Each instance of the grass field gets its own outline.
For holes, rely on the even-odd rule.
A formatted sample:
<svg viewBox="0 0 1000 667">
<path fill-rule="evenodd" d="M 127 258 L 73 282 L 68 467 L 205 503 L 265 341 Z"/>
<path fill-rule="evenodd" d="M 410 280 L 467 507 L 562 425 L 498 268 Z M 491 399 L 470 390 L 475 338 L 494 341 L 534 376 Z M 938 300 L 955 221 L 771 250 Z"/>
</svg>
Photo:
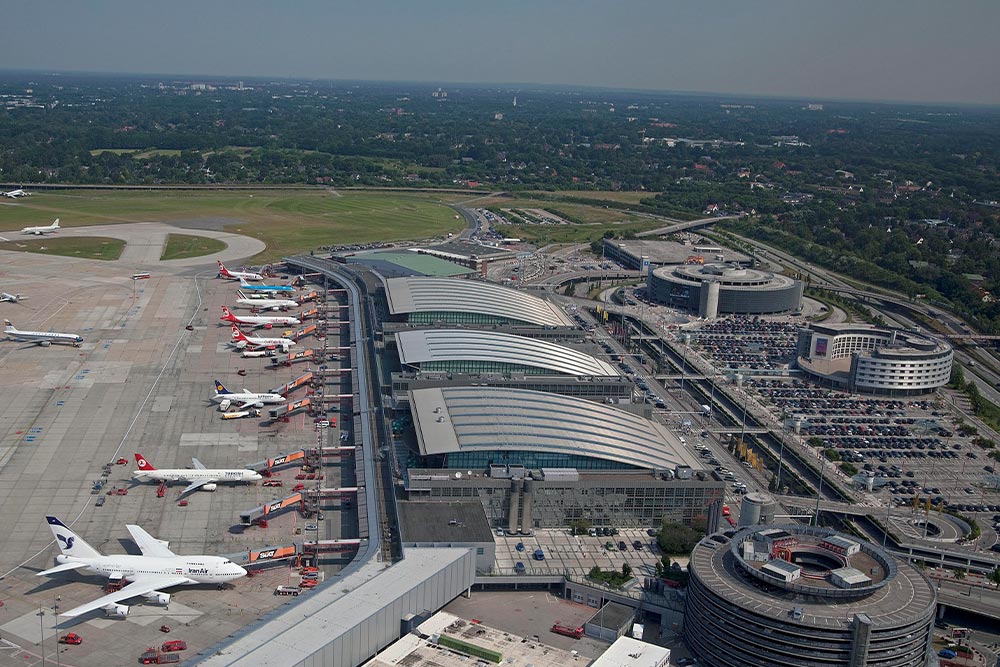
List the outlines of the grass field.
<svg viewBox="0 0 1000 667">
<path fill-rule="evenodd" d="M 538 194 L 545 195 L 552 195 L 560 197 L 564 197 L 608 201 L 627 204 L 639 204 L 642 199 L 652 198 L 656 196 L 657 192 L 609 191 L 570 191 L 543 192 Z"/>
<path fill-rule="evenodd" d="M 542 246 L 550 244 L 561 244 L 591 242 L 602 237 L 606 231 L 612 231 L 618 234 L 625 234 L 649 230 L 662 226 L 663 222 L 648 220 L 642 223 L 635 223 L 615 225 L 606 224 L 570 225 L 494 225 L 498 231 L 507 237 L 519 238 L 527 242 Z"/>
<path fill-rule="evenodd" d="M 104 237 L 68 237 L 58 238 L 50 237 L 45 239 L 0 242 L 0 250 L 15 251 L 103 260 L 115 260 L 119 258 L 125 247 L 125 241 L 119 239 Z"/>
<path fill-rule="evenodd" d="M 227 247 L 224 242 L 211 238 L 202 236 L 179 234 L 168 234 L 160 260 L 182 259 L 218 253 Z"/>
<path fill-rule="evenodd" d="M 257 238 L 268 245 L 268 250 L 253 261 L 268 261 L 288 254 L 308 251 L 322 245 L 428 238 L 458 231 L 465 226 L 445 204 L 462 199 L 461 195 L 442 193 L 410 193 L 371 191 L 352 191 L 339 195 L 325 190 L 108 191 L 94 190 L 38 191 L 32 197 L 9 204 L 0 204 L 0 233 L 30 225 L 45 224 L 60 216 L 63 229 L 87 225 L 155 221 L 221 219 L 233 221 L 224 229 Z"/>
</svg>

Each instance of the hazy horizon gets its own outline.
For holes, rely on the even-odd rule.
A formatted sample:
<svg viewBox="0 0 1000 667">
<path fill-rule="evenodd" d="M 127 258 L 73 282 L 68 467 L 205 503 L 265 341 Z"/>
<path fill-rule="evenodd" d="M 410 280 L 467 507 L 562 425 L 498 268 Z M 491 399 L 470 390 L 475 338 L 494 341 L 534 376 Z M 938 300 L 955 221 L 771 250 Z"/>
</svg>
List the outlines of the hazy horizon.
<svg viewBox="0 0 1000 667">
<path fill-rule="evenodd" d="M 780 0 L 757 4 L 724 0 L 698 4 L 645 0 L 612 5 L 592 0 L 522 0 L 480 5 L 444 0 L 410 3 L 394 0 L 330 2 L 304 0 L 290 7 L 252 0 L 234 10 L 219 3 L 182 0 L 154 7 L 114 0 L 60 6 L 20 6 L 0 47 L 0 69 L 40 72 L 166 76 L 305 79 L 451 85 L 580 87 L 638 91 L 829 100 L 947 104 L 1000 104 L 1000 45 L 993 34 L 1000 23 L 1000 3 L 974 0 L 945 5 L 929 0 L 887 0 L 873 4 L 858 0 L 816 3 Z"/>
</svg>

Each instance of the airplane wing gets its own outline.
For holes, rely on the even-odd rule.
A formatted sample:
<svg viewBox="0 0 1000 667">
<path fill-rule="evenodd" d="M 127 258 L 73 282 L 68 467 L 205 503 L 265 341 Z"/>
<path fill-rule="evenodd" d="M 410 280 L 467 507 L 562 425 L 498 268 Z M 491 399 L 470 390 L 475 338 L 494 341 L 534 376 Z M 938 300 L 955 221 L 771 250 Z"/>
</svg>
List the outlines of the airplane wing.
<svg viewBox="0 0 1000 667">
<path fill-rule="evenodd" d="M 218 480 L 209 478 L 210 479 L 204 479 L 193 482 L 186 487 L 182 490 L 181 495 L 183 495 L 195 490 L 207 484 L 212 483 L 217 483 Z"/>
<path fill-rule="evenodd" d="M 125 525 L 133 540 L 139 548 L 143 556 L 168 558 L 177 556 L 168 547 L 166 542 L 155 538 L 139 526 L 135 525 Z"/>
<path fill-rule="evenodd" d="M 196 458 L 192 458 L 192 462 L 195 469 L 201 470 L 205 470 L 206 466 L 200 462 L 201 461 Z"/>
<path fill-rule="evenodd" d="M 60 616 L 75 617 L 126 599 L 178 585 L 194 583 L 191 579 L 183 576 L 157 575 L 147 575 L 137 577 L 130 583 L 118 591 L 101 597 L 85 604 L 61 613 Z"/>
<path fill-rule="evenodd" d="M 47 576 L 58 573 L 86 567 L 87 563 L 77 561 L 62 564 L 46 570 L 36 573 L 36 576 Z"/>
</svg>

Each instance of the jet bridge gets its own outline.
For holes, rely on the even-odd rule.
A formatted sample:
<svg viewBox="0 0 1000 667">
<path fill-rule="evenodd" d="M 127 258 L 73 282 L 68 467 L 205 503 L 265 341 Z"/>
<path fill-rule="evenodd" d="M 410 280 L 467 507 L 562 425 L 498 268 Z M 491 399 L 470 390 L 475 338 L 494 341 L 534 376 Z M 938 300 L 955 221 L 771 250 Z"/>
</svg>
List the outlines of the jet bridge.
<svg viewBox="0 0 1000 667">
<path fill-rule="evenodd" d="M 310 410 L 312 405 L 310 398 L 304 398 L 299 400 L 287 403 L 268 410 L 272 419 L 280 419 L 284 420 L 300 412 Z"/>
<path fill-rule="evenodd" d="M 307 372 L 291 381 L 270 390 L 270 393 L 280 394 L 286 396 L 290 393 L 309 383 L 314 379 L 314 372 Z"/>
</svg>

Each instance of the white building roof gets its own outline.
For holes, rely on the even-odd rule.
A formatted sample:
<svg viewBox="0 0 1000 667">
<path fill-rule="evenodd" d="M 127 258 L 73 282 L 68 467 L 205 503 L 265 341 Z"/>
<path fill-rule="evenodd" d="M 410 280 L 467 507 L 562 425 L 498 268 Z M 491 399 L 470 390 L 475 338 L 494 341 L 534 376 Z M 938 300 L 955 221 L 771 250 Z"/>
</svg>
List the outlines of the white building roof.
<svg viewBox="0 0 1000 667">
<path fill-rule="evenodd" d="M 528 390 L 473 386 L 418 389 L 409 391 L 410 404 L 421 454 L 427 455 L 474 451 L 515 450 L 572 454 L 615 461 L 644 469 L 665 470 L 684 464 L 700 470 L 704 467 L 693 454 L 681 444 L 678 437 L 663 425 L 611 406 L 583 399 Z"/>
<path fill-rule="evenodd" d="M 671 653 L 670 649 L 665 648 L 634 639 L 627 636 L 622 636 L 617 639 L 603 654 L 590 664 L 590 667 L 668 667 Z"/>
<path fill-rule="evenodd" d="M 580 351 L 539 339 L 491 331 L 453 329 L 433 330 L 405 330 L 395 334 L 400 357 L 402 364 L 419 366 L 424 363 L 462 361 L 477 361 L 503 363 L 539 368 L 554 373 L 576 376 L 619 376 L 620 372 L 612 365 Z"/>
<path fill-rule="evenodd" d="M 558 327 L 573 326 L 572 320 L 555 305 L 536 296 L 517 290 L 480 281 L 437 277 L 404 277 L 386 279 L 385 284 L 389 310 L 393 314 L 404 314 L 416 312 L 468 312 L 501 317 L 533 325 Z"/>
</svg>

